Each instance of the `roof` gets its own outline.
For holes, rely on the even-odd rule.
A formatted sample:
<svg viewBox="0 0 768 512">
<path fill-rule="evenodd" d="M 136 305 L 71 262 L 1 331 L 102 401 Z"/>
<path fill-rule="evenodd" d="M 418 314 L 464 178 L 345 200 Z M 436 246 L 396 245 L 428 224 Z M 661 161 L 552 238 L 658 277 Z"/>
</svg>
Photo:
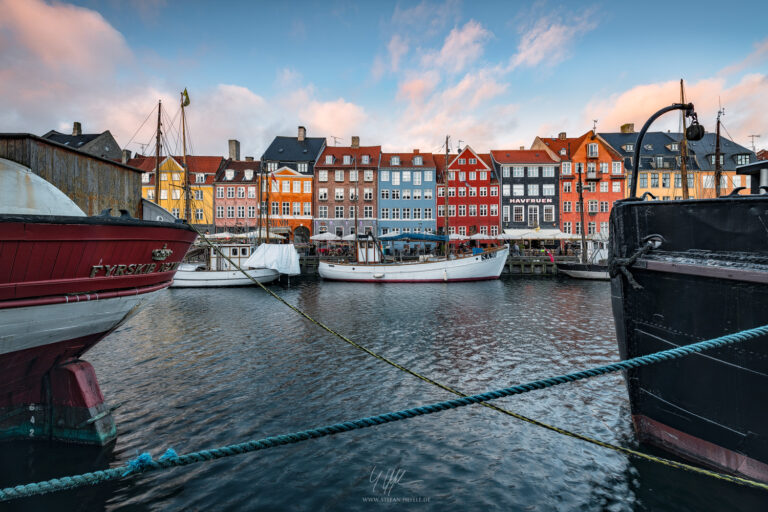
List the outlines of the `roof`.
<svg viewBox="0 0 768 512">
<path fill-rule="evenodd" d="M 758 151 L 757 151 L 756 155 L 759 160 L 768 160 L 768 150 L 763 149 Z"/>
<path fill-rule="evenodd" d="M 261 157 L 263 161 L 307 162 L 314 162 L 325 144 L 326 139 L 321 137 L 306 137 L 301 143 L 297 137 L 280 136 L 276 136 L 272 142 Z"/>
<path fill-rule="evenodd" d="M 381 153 L 381 168 L 406 168 L 411 167 L 418 168 L 431 169 L 435 168 L 435 162 L 432 154 L 430 153 L 410 152 L 412 153 Z M 391 166 L 390 163 L 392 156 L 399 156 L 401 164 L 398 166 Z M 413 158 L 421 155 L 423 163 L 420 165 L 413 164 Z"/>
<path fill-rule="evenodd" d="M 565 150 L 564 158 L 569 159 L 571 154 L 581 145 L 589 132 L 577 138 L 553 138 L 539 137 L 542 142 L 558 155 L 561 155 L 560 151 L 563 149 Z"/>
<path fill-rule="evenodd" d="M 706 133 L 701 141 L 688 141 L 688 149 L 695 155 L 699 168 L 704 171 L 714 171 L 714 165 L 710 162 L 709 155 L 714 155 L 716 151 L 716 133 Z M 738 154 L 746 154 L 750 155 L 750 161 L 754 161 L 757 159 L 755 154 L 749 149 L 736 143 L 729 139 L 721 135 L 720 140 L 720 151 L 723 156 L 724 168 L 730 170 L 734 169 L 736 165 L 734 157 Z M 682 140 L 682 133 L 670 133 L 669 136 L 672 140 L 678 141 Z"/>
<path fill-rule="evenodd" d="M 640 151 L 640 170 L 650 170 L 673 169 L 680 167 L 677 159 L 680 155 L 680 151 L 668 149 L 672 143 L 680 143 L 667 132 L 647 132 L 644 137 L 642 147 Z M 612 132 L 597 134 L 608 142 L 613 149 L 623 157 L 625 170 L 633 170 L 632 159 L 634 155 L 634 145 L 637 141 L 638 133 L 634 132 L 628 133 Z M 688 170 L 698 170 L 693 158 L 687 158 L 687 166 Z M 655 162 L 656 157 L 664 158 L 665 167 L 656 167 Z M 633 144 L 632 150 L 625 150 L 627 144 Z"/>
<path fill-rule="evenodd" d="M 531 163 L 537 163 L 550 164 L 557 163 L 557 160 L 553 159 L 546 151 L 540 150 L 491 150 L 490 155 L 494 161 L 500 164 Z"/>
<path fill-rule="evenodd" d="M 79 148 L 97 138 L 104 133 L 72 135 L 63 134 L 54 130 L 52 130 L 42 136 L 42 138 L 75 148 Z"/>
<path fill-rule="evenodd" d="M 216 183 L 256 183 L 258 179 L 261 163 L 262 162 L 256 160 L 252 161 L 237 161 L 228 159 L 220 167 L 213 180 Z M 233 170 L 234 172 L 232 179 L 226 179 L 226 170 Z M 253 171 L 252 175 L 250 179 L 245 178 L 245 170 L 249 170 Z"/>
<path fill-rule="evenodd" d="M 317 162 L 316 167 L 328 167 L 339 168 L 343 167 L 350 168 L 362 168 L 371 167 L 378 168 L 380 163 L 381 150 L 381 146 L 362 146 L 358 147 L 326 146 Z M 359 159 L 350 159 L 350 164 L 343 164 L 343 157 L 345 155 L 361 157 L 367 155 L 370 157 L 370 164 L 361 164 Z M 334 158 L 334 164 L 325 164 L 325 157 L 331 154 Z"/>
<path fill-rule="evenodd" d="M 435 165 L 437 171 L 438 185 L 444 181 L 443 176 L 443 172 L 446 167 L 446 158 L 445 154 L 433 154 Z M 497 178 L 490 154 L 474 153 L 490 168 L 492 180 Z M 458 157 L 458 154 L 454 153 L 448 155 L 448 162 L 450 163 Z"/>
<path fill-rule="evenodd" d="M 205 173 L 205 183 L 192 182 L 196 185 L 207 184 L 212 184 L 216 174 L 220 167 L 224 164 L 225 160 L 219 156 L 193 156 L 187 155 L 187 166 L 190 173 Z M 155 168 L 155 156 L 137 156 L 127 161 L 126 165 L 130 166 L 145 172 L 154 172 Z M 170 156 L 170 157 L 180 164 L 184 161 L 182 156 Z M 169 156 L 161 156 L 161 163 L 166 160 Z M 149 181 L 153 182 L 152 177 Z"/>
</svg>

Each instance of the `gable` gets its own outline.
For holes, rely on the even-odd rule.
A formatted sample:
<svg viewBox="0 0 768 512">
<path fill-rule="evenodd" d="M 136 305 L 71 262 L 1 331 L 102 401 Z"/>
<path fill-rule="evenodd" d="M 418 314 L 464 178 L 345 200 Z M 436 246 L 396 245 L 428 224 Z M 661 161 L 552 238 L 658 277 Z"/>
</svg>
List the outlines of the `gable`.
<svg viewBox="0 0 768 512">
<path fill-rule="evenodd" d="M 476 153 L 474 151 L 471 147 L 467 145 L 459 154 L 454 157 L 454 158 L 448 166 L 448 168 L 452 168 L 457 161 L 461 158 L 465 158 L 466 159 L 470 158 L 474 158 L 483 165 L 486 169 L 490 171 L 491 169 L 487 162 Z"/>
</svg>

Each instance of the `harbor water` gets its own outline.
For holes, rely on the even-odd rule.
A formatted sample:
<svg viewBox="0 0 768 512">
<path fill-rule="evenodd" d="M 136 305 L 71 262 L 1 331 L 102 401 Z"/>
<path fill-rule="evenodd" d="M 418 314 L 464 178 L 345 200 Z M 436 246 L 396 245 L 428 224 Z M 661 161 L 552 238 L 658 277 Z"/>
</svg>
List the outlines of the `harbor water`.
<svg viewBox="0 0 768 512">
<path fill-rule="evenodd" d="M 471 406 L 381 426 L 99 485 L 0 505 L 0 510 L 396 510 L 663 510 L 678 511 L 765 510 L 768 506 L 766 493 L 636 459 L 537 427 L 481 406 Z M 317 327 L 256 287 L 229 289 L 169 289 L 154 296 L 137 315 L 84 356 L 95 368 L 106 400 L 113 406 L 120 437 L 108 448 L 82 448 L 37 441 L 0 444 L 0 487 L 118 466 L 146 450 L 158 458 L 168 447 L 184 453 L 326 425 L 453 398 L 445 392 L 369 356 Z M 285 299 L 349 338 L 415 371 L 467 393 L 478 393 L 618 360 L 608 284 L 555 278 L 509 278 L 481 283 L 371 285 L 303 280 L 271 287 Z M 495 401 L 497 405 L 539 420 L 621 446 L 636 448 L 623 375 L 614 374 Z"/>
</svg>

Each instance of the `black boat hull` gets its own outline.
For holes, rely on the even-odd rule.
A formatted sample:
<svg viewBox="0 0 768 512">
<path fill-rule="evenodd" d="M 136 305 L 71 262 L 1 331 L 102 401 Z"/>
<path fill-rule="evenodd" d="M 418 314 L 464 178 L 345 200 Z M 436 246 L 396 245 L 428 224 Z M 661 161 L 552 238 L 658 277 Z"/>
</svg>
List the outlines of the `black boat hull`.
<svg viewBox="0 0 768 512">
<path fill-rule="evenodd" d="M 768 196 L 741 196 L 707 200 L 671 201 L 621 201 L 612 210 L 610 261 L 613 310 L 621 356 L 626 359 L 768 324 Z M 768 336 L 736 345 L 629 371 L 626 375 L 634 426 L 640 439 L 711 467 L 768 482 Z M 662 242 L 627 268 L 632 278 L 641 288 L 636 288 L 615 264 L 637 253 L 650 235 Z"/>
</svg>

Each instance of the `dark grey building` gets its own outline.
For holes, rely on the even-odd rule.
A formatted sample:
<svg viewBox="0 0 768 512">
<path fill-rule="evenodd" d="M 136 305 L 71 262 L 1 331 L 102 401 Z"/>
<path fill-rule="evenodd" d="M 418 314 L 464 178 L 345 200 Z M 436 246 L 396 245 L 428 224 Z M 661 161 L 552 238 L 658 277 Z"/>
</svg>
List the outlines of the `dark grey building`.
<svg viewBox="0 0 768 512">
<path fill-rule="evenodd" d="M 314 167 L 320 154 L 326 146 L 326 139 L 322 137 L 306 137 L 306 127 L 299 126 L 297 137 L 276 136 L 261 158 L 262 163 L 266 172 L 274 172 L 281 168 L 286 167 L 305 175 L 314 176 Z"/>
<path fill-rule="evenodd" d="M 42 136 L 43 139 L 49 140 L 95 156 L 112 160 L 118 161 L 122 159 L 122 154 L 121 149 L 109 130 L 95 134 L 82 134 L 81 122 L 74 122 L 72 134 L 68 135 L 52 130 Z"/>
</svg>

